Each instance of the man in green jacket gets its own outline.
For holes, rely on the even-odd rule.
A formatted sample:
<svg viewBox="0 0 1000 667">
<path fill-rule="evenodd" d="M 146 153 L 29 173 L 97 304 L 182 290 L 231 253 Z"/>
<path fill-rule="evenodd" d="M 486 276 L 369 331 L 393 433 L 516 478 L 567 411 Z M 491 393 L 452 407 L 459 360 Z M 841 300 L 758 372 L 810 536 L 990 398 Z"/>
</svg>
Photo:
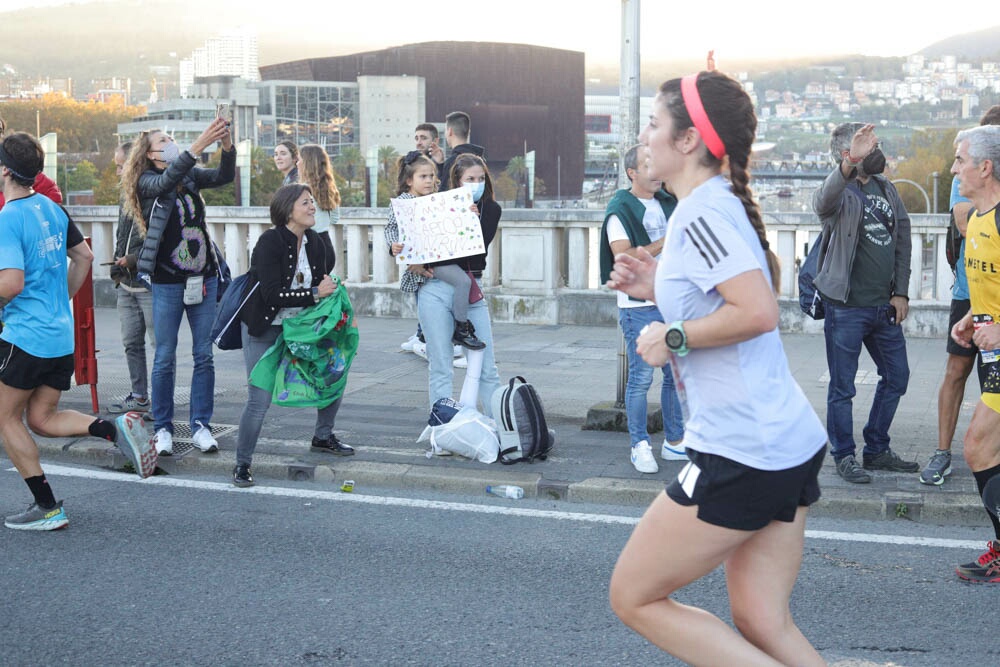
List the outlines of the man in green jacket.
<svg viewBox="0 0 1000 667">
<path fill-rule="evenodd" d="M 676 198 L 665 190 L 662 182 L 649 179 L 645 162 L 644 147 L 635 144 L 625 153 L 624 166 L 632 187 L 617 191 L 607 206 L 602 230 L 600 252 L 601 282 L 607 282 L 614 262 L 614 256 L 621 253 L 634 253 L 640 246 L 656 257 L 660 254 L 669 218 L 677 203 Z M 622 292 L 618 292 L 619 321 L 626 342 L 628 370 L 625 398 L 626 416 L 630 437 L 632 465 L 641 473 L 657 473 L 658 467 L 650 445 L 647 427 L 647 394 L 653 380 L 654 369 L 646 363 L 636 351 L 636 342 L 643 328 L 653 322 L 662 322 L 663 318 L 654 302 L 635 300 Z M 686 456 L 682 442 L 684 433 L 681 410 L 670 365 L 662 367 L 661 404 L 665 439 L 660 449 L 663 460 L 685 460 Z"/>
</svg>

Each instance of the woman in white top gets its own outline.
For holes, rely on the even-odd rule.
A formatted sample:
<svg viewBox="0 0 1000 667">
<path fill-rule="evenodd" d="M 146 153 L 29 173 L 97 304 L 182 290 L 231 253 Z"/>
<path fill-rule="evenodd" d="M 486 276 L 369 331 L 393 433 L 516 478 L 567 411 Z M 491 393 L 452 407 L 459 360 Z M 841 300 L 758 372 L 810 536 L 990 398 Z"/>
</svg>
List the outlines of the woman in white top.
<svg viewBox="0 0 1000 667">
<path fill-rule="evenodd" d="M 333 226 L 339 223 L 341 198 L 335 179 L 331 163 L 324 148 L 316 144 L 307 144 L 300 147 L 296 164 L 301 183 L 309 185 L 315 198 L 316 208 L 314 231 L 318 233 L 329 254 L 330 266 L 335 266 L 336 250 L 332 238 L 334 230 Z"/>
<path fill-rule="evenodd" d="M 652 367 L 672 364 L 686 418 L 685 442 L 691 461 L 649 508 L 620 555 L 610 586 L 610 602 L 616 614 L 628 625 L 670 654 L 692 665 L 821 665 L 826 664 L 792 621 L 788 602 L 800 567 L 807 507 L 819 498 L 818 473 L 825 455 L 826 435 L 821 422 L 789 372 L 778 332 L 778 306 L 773 289 L 778 282 L 777 259 L 769 249 L 760 212 L 749 188 L 748 162 L 756 126 L 752 103 L 738 82 L 716 71 L 664 82 L 640 142 L 646 146 L 650 177 L 669 183 L 680 202 L 670 219 L 659 262 L 641 250 L 638 257 L 618 255 L 609 285 L 639 299 L 654 299 L 666 323 L 653 323 L 638 341 L 637 350 Z M 716 569 L 725 563 L 732 616 L 739 633 L 710 613 L 672 600 L 673 593 Z"/>
</svg>

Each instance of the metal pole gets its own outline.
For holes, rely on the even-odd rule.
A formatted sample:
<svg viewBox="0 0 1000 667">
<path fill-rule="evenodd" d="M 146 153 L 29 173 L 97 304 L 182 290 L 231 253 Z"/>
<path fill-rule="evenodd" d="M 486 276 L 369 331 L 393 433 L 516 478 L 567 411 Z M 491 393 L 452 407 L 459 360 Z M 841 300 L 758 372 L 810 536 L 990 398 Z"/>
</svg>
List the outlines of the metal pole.
<svg viewBox="0 0 1000 667">
<path fill-rule="evenodd" d="M 623 162 L 626 151 L 637 139 L 639 132 L 639 88 L 640 66 L 639 33 L 640 0 L 622 0 L 621 29 L 620 98 L 621 129 L 619 151 L 618 188 L 628 188 L 626 171 Z M 616 408 L 624 409 L 628 369 L 625 339 L 620 331 L 619 340 Z"/>
</svg>

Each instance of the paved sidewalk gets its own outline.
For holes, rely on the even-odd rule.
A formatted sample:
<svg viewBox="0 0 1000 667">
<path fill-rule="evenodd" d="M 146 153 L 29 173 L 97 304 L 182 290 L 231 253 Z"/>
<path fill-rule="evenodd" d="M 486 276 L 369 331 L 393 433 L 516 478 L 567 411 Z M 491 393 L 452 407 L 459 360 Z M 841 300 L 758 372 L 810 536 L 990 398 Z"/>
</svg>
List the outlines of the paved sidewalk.
<svg viewBox="0 0 1000 667">
<path fill-rule="evenodd" d="M 626 433 L 581 430 L 590 407 L 616 397 L 618 329 L 605 326 L 546 326 L 494 324 L 494 332 L 501 379 L 522 375 L 536 386 L 557 436 L 554 453 L 546 462 L 508 466 L 475 462 L 456 457 L 426 457 L 424 445 L 415 444 L 428 416 L 426 362 L 398 347 L 416 328 L 413 319 L 364 318 L 359 321 L 360 343 L 335 431 L 341 439 L 357 448 L 357 455 L 346 459 L 308 451 L 315 414 L 311 409 L 270 408 L 255 455 L 254 472 L 259 484 L 271 478 L 314 480 L 325 483 L 354 479 L 356 493 L 369 488 L 421 488 L 482 495 L 487 484 L 510 483 L 523 485 L 526 495 L 581 502 L 646 505 L 681 468 L 681 462 L 660 462 L 659 474 L 641 475 L 630 465 Z M 871 485 L 848 485 L 837 476 L 829 456 L 821 474 L 823 499 L 815 511 L 830 515 L 875 518 L 904 517 L 925 522 L 986 524 L 971 474 L 961 457 L 961 438 L 979 395 L 972 380 L 961 413 L 953 460 L 954 471 L 942 488 L 920 485 L 916 474 L 875 473 Z M 216 389 L 213 427 L 222 451 L 207 455 L 185 447 L 188 387 L 191 370 L 189 330 L 183 322 L 178 353 L 177 426 L 175 440 L 181 455 L 161 459 L 164 472 L 197 472 L 228 480 L 233 466 L 236 428 L 246 396 L 246 379 L 241 351 L 216 352 Z M 943 340 L 910 337 L 908 344 L 911 372 L 909 391 L 901 402 L 892 431 L 892 446 L 901 456 L 924 464 L 936 446 L 938 387 L 946 361 Z M 99 307 L 96 312 L 100 404 L 102 409 L 129 391 L 116 310 Z M 787 335 L 783 337 L 792 372 L 823 419 L 825 415 L 826 366 L 822 335 Z M 111 447 L 94 438 L 39 440 L 44 460 L 88 462 L 94 465 L 120 467 L 125 459 Z M 858 441 L 877 380 L 872 362 L 862 354 L 855 413 L 855 431 Z M 84 385 L 64 394 L 62 405 L 90 413 L 90 387 Z M 456 395 L 465 371 L 456 369 Z M 656 382 L 649 396 L 659 398 Z"/>
</svg>

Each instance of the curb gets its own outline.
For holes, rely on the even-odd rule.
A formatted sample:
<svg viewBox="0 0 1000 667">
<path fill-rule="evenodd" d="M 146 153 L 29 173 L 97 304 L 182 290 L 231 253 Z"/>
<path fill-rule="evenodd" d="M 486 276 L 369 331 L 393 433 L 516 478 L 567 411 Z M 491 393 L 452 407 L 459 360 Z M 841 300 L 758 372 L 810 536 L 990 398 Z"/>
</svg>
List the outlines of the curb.
<svg viewBox="0 0 1000 667">
<path fill-rule="evenodd" d="M 594 477 L 576 482 L 543 478 L 542 473 L 501 470 L 459 469 L 433 465 L 402 464 L 340 459 L 329 464 L 314 464 L 289 456 L 256 454 L 253 466 L 254 477 L 260 479 L 337 484 L 349 479 L 355 481 L 355 488 L 408 489 L 482 496 L 487 485 L 504 483 L 522 486 L 526 497 L 553 501 L 647 507 L 664 488 L 664 481 L 602 477 Z M 924 493 L 896 490 L 862 496 L 848 488 L 824 487 L 822 498 L 810 510 L 814 516 L 871 520 L 907 520 L 930 524 L 980 526 L 989 525 L 980 497 L 974 493 L 930 491 Z M 81 463 L 122 472 L 128 460 L 112 445 L 101 446 L 85 445 L 81 441 L 94 442 L 89 438 L 61 439 L 37 438 L 42 459 Z M 228 480 L 235 464 L 235 452 L 224 450 L 217 454 L 191 453 L 181 457 L 162 457 L 157 465 L 164 474 L 206 474 Z"/>
</svg>

